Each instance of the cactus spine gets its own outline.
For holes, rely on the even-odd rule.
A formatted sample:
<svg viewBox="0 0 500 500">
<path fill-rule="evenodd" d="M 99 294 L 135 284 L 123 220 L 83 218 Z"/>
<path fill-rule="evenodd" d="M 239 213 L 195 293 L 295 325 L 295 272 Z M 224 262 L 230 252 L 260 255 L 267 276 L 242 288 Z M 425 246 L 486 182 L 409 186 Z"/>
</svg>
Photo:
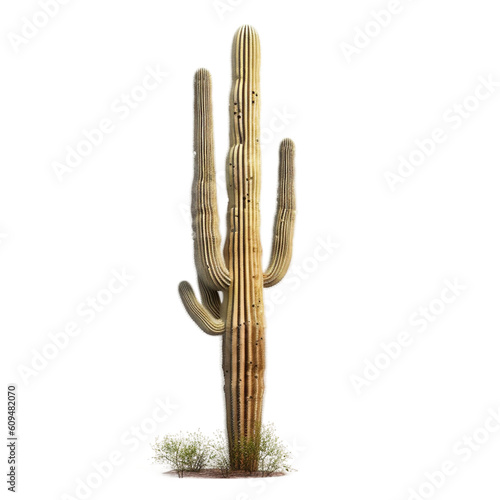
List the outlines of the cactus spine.
<svg viewBox="0 0 500 500">
<path fill-rule="evenodd" d="M 244 440 L 257 440 L 261 421 L 264 388 L 265 352 L 265 324 L 263 298 L 263 288 L 275 285 L 285 276 L 291 259 L 295 212 L 294 179 L 294 143 L 287 138 L 280 144 L 279 181 L 271 259 L 267 270 L 263 273 L 259 210 L 261 159 L 259 140 L 260 128 L 260 43 L 256 32 L 251 26 L 243 26 L 235 34 L 232 53 L 232 87 L 230 97 L 230 147 L 226 164 L 226 180 L 228 196 L 227 235 L 222 253 L 217 208 L 210 73 L 204 69 L 197 70 L 194 83 L 194 104 L 195 122 L 194 129 L 195 169 L 192 192 L 192 208 L 195 260 L 201 297 L 201 304 L 196 298 L 192 288 L 186 281 L 179 285 L 180 296 L 189 315 L 205 333 L 223 336 L 223 366 L 227 432 L 232 469 L 247 467 L 236 451 Z M 219 291 L 224 295 L 221 303 Z M 256 469 L 256 462 L 250 467 Z"/>
</svg>

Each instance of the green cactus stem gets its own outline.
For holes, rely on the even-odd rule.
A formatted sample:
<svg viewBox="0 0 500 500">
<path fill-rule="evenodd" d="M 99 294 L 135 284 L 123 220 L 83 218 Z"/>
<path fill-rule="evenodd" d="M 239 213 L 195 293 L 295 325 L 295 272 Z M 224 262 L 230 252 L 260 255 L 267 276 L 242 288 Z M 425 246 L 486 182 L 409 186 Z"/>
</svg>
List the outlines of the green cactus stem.
<svg viewBox="0 0 500 500">
<path fill-rule="evenodd" d="M 260 43 L 256 30 L 249 26 L 243 26 L 235 34 L 232 53 L 232 88 L 230 96 L 230 146 L 226 164 L 226 179 L 228 196 L 227 235 L 222 253 L 217 206 L 211 92 L 211 76 L 206 69 L 197 70 L 194 82 L 194 140 L 195 160 L 192 193 L 192 212 L 195 260 L 202 303 L 197 300 L 191 286 L 185 281 L 179 285 L 180 296 L 189 315 L 204 332 L 211 335 L 222 335 L 223 347 L 223 370 L 225 383 L 226 421 L 232 469 L 248 468 L 237 451 L 243 441 L 257 440 L 262 418 L 265 361 L 265 323 L 263 297 L 263 288 L 275 285 L 285 276 L 291 260 L 295 213 L 294 176 L 294 143 L 289 139 L 283 140 L 280 146 L 279 163 L 279 182 L 271 259 L 266 272 L 262 268 L 262 250 L 260 238 L 260 212 L 259 207 L 261 174 L 260 121 Z M 256 461 L 250 468 L 257 468 Z"/>
</svg>

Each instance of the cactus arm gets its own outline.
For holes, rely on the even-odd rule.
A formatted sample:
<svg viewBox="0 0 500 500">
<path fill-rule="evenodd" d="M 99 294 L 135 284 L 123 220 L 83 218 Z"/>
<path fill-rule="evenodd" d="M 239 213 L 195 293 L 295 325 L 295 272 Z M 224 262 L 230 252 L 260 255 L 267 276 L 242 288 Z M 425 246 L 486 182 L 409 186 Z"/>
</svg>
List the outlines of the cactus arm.
<svg viewBox="0 0 500 500">
<path fill-rule="evenodd" d="M 224 322 L 219 318 L 215 318 L 206 307 L 201 304 L 197 299 L 191 286 L 188 282 L 184 281 L 179 284 L 179 293 L 184 306 L 188 314 L 199 327 L 201 329 L 206 333 L 210 335 L 220 335 L 224 333 L 225 327 Z"/>
<path fill-rule="evenodd" d="M 292 247 L 295 217 L 294 169 L 294 163 L 295 147 L 293 141 L 286 139 L 281 142 L 280 151 L 279 180 L 276 214 L 274 224 L 274 235 L 271 256 L 269 265 L 264 274 L 264 287 L 270 287 L 280 282 L 288 271 L 292 255 Z"/>
<path fill-rule="evenodd" d="M 202 305 L 212 314 L 214 318 L 221 319 L 221 310 L 220 312 L 221 304 L 221 300 L 218 291 L 211 289 L 205 285 L 201 279 L 198 279 Z"/>
<path fill-rule="evenodd" d="M 230 284 L 230 276 L 221 252 L 221 239 L 219 229 L 219 220 L 217 208 L 213 130 L 211 78 L 210 73 L 204 69 L 200 69 L 195 73 L 194 88 L 194 113 L 195 117 L 194 132 L 195 169 L 192 191 L 192 213 L 196 268 L 199 276 L 208 287 L 215 290 L 226 290 Z"/>
</svg>

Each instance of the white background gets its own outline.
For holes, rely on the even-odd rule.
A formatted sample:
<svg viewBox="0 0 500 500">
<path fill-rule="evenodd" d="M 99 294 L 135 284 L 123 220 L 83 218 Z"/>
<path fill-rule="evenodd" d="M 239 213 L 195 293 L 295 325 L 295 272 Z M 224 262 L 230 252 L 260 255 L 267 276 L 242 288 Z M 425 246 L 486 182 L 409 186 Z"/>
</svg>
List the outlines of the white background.
<svg viewBox="0 0 500 500">
<path fill-rule="evenodd" d="M 500 82 L 498 7 L 492 0 L 457 1 L 403 0 L 387 26 L 369 24 L 370 38 L 348 61 L 341 44 L 363 43 L 360 32 L 389 2 L 375 0 L 299 1 L 230 0 L 218 11 L 211 0 L 189 2 L 96 0 L 71 0 L 17 52 L 15 38 L 41 8 L 34 0 L 3 1 L 0 16 L 2 29 L 0 231 L 2 364 L 4 385 L 18 384 L 18 499 L 78 498 L 74 488 L 116 450 L 124 459 L 88 498 L 181 498 L 231 499 L 303 498 L 321 487 L 325 498 L 386 500 L 410 498 L 410 489 L 421 490 L 423 497 L 458 500 L 499 498 L 500 432 L 481 432 L 490 412 L 499 411 L 499 270 L 499 86 L 483 101 L 466 101 L 474 110 L 459 123 L 450 119 L 454 106 L 473 96 L 482 78 Z M 241 24 L 253 24 L 260 34 L 262 47 L 262 126 L 266 133 L 262 179 L 262 238 L 265 264 L 269 255 L 277 178 L 279 140 L 293 137 L 297 151 L 297 217 L 293 264 L 287 281 L 267 291 L 268 325 L 265 421 L 275 422 L 279 435 L 294 446 L 296 473 L 271 481 L 178 479 L 162 474 L 163 468 L 150 463 L 153 436 L 199 428 L 208 433 L 224 427 L 220 340 L 200 332 L 184 311 L 177 294 L 177 283 L 185 278 L 195 283 L 190 222 L 186 216 L 192 180 L 192 79 L 197 67 L 207 67 L 213 74 L 217 169 L 222 170 L 228 145 L 228 103 L 232 35 Z M 416 148 L 415 140 L 429 138 L 435 128 L 442 128 L 448 138 L 392 192 L 385 176 Z M 91 153 L 59 182 L 52 165 L 64 161 L 68 146 L 75 147 L 105 117 L 116 126 Z M 49 333 L 59 332 L 72 320 L 83 330 L 43 368 L 24 381 L 19 371 L 50 343 Z M 107 286 L 113 272 L 123 269 L 134 278 L 89 324 L 76 308 Z M 170 73 L 124 120 L 114 103 L 141 83 L 149 66 Z M 363 377 L 367 361 L 385 362 L 381 346 L 406 331 L 413 342 L 357 393 L 352 376 Z M 133 449 L 122 436 L 152 419 L 157 398 L 168 398 L 177 408 Z M 409 318 L 431 303 L 441 311 L 421 334 Z M 447 460 L 456 468 L 433 493 L 424 483 Z M 466 287 L 451 305 L 438 302 L 447 279 Z M 489 441 L 467 457 L 459 441 L 472 434 Z M 321 240 L 338 243 L 330 254 L 318 250 Z M 219 189 L 220 215 L 224 218 L 226 193 Z M 276 120 L 284 110 L 292 118 Z"/>
</svg>

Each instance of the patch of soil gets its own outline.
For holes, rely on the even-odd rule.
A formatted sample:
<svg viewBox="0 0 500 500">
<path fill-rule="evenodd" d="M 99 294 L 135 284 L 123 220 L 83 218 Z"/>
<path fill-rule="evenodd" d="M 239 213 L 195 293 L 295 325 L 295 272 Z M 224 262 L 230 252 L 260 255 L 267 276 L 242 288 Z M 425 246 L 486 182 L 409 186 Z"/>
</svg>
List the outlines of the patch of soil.
<svg viewBox="0 0 500 500">
<path fill-rule="evenodd" d="M 219 469 L 203 469 L 198 472 L 184 472 L 183 477 L 196 478 L 238 478 L 259 477 L 263 477 L 261 472 L 256 472 L 252 473 L 247 471 L 230 471 L 228 476 L 223 476 Z M 269 475 L 265 475 L 264 477 L 274 477 L 283 476 L 286 474 L 281 472 L 277 472 Z M 176 471 L 171 470 L 171 471 L 164 472 L 164 474 L 175 477 L 179 476 Z"/>
</svg>

